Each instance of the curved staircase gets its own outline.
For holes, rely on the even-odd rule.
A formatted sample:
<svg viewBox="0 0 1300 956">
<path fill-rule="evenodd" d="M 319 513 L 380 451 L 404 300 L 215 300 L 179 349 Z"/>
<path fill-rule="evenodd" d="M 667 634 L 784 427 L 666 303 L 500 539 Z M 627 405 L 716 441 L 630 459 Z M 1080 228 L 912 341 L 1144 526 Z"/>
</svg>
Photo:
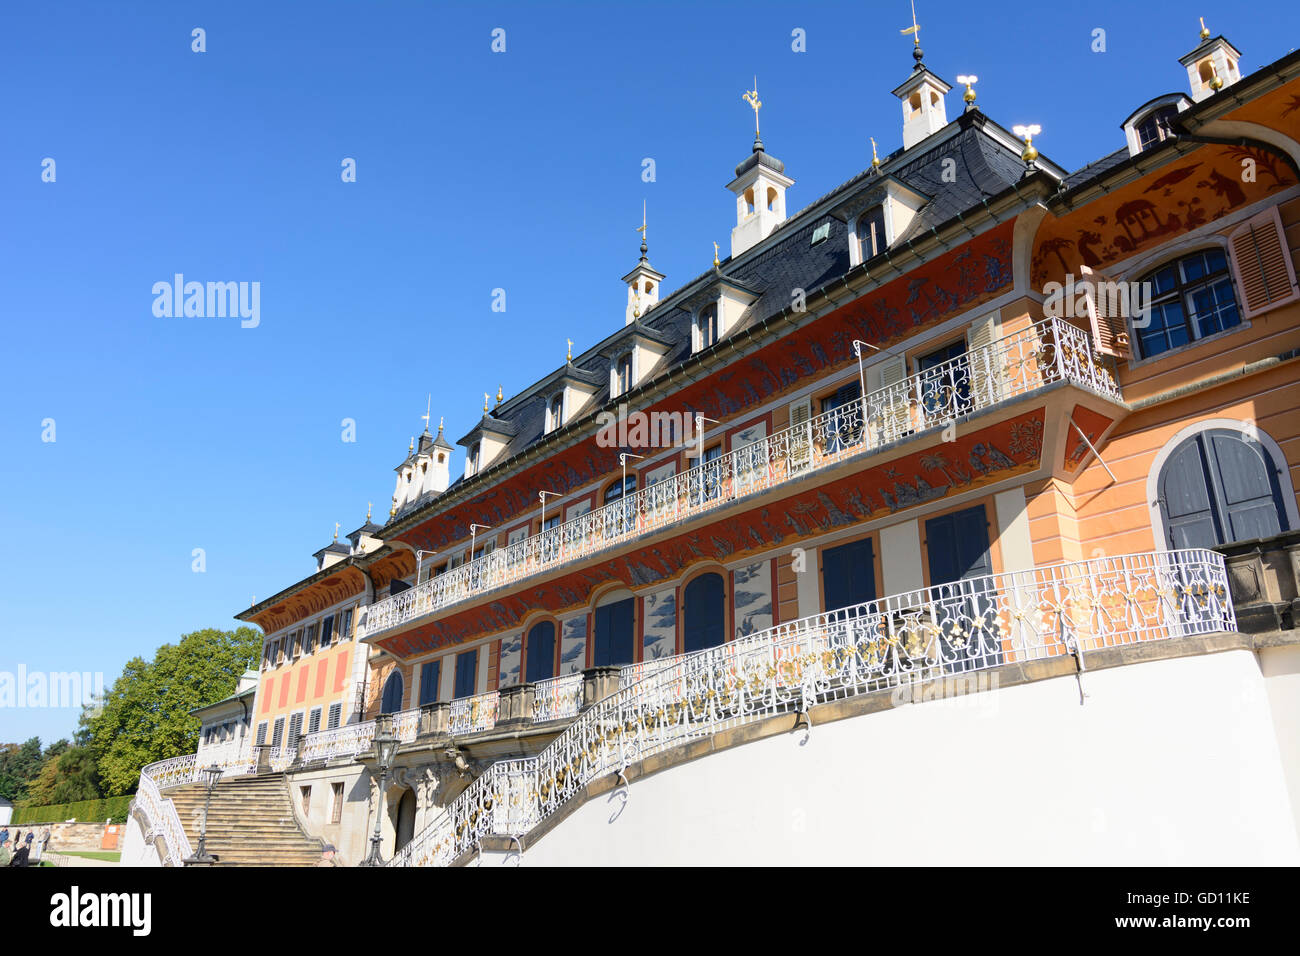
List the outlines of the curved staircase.
<svg viewBox="0 0 1300 956">
<path fill-rule="evenodd" d="M 206 832 L 206 849 L 218 859 L 217 866 L 312 866 L 321 859 L 321 842 L 306 835 L 296 822 L 283 774 L 268 773 L 222 779 L 212 793 Z M 200 782 L 168 789 L 165 795 L 173 802 L 191 845 L 197 851 L 207 788 Z"/>
</svg>

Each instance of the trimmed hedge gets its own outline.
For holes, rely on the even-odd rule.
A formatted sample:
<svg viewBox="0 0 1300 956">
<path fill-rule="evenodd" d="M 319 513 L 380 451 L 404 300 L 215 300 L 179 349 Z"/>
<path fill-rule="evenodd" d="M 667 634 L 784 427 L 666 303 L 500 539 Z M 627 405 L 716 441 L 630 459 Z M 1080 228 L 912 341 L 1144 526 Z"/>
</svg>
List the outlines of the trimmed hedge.
<svg viewBox="0 0 1300 956">
<path fill-rule="evenodd" d="M 102 822 L 106 820 L 115 823 L 125 823 L 132 797 L 128 795 L 54 805 L 31 807 L 15 807 L 11 825 L 56 823 L 75 818 L 77 822 Z"/>
</svg>

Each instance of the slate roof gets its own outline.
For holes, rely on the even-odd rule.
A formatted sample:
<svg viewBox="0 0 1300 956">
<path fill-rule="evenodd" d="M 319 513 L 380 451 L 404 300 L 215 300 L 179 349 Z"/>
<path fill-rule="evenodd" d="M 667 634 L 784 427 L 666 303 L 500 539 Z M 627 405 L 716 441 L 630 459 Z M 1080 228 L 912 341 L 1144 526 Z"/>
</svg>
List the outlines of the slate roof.
<svg viewBox="0 0 1300 956">
<path fill-rule="evenodd" d="M 978 111 L 969 111 L 949 124 L 948 135 L 935 134 L 933 147 L 920 144 L 908 153 L 898 150 L 882 161 L 881 171 L 867 169 L 789 217 L 758 246 L 686 282 L 645 312 L 633 326 L 623 326 L 576 358 L 494 409 L 459 443 L 464 444 L 485 426 L 498 433 L 511 433 L 505 451 L 495 459 L 493 467 L 528 449 L 544 436 L 547 403 L 564 371 L 598 388 L 588 411 L 609 404 L 609 364 L 614 344 L 638 330 L 669 346 L 667 357 L 654 370 L 655 375 L 690 358 L 692 313 L 683 303 L 723 280 L 751 289 L 758 296 L 741 318 L 740 328 L 768 319 L 788 307 L 792 288 L 816 289 L 851 270 L 847 220 L 833 211 L 838 203 L 877 188 L 887 175 L 928 199 L 895 245 L 921 235 L 1007 189 L 1022 177 L 1025 166 L 1009 143 L 1010 133 L 1000 138 L 985 128 L 992 123 Z M 780 170 L 780 161 L 764 153 L 752 152 L 741 168 L 759 162 Z M 404 506 L 393 520 L 398 520 L 436 500 L 430 495 Z M 813 246 L 812 235 L 820 226 L 829 225 L 829 237 Z M 475 479 L 460 477 L 449 486 L 448 493 Z M 944 176 L 946 159 L 955 160 L 954 175 Z"/>
</svg>

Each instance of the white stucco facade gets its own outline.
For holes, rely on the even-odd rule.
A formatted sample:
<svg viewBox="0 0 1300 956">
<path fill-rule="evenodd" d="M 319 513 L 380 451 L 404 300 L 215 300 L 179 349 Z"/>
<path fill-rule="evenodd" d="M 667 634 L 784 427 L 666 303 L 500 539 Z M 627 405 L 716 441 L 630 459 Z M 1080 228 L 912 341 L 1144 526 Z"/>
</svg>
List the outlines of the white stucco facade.
<svg viewBox="0 0 1300 956">
<path fill-rule="evenodd" d="M 1300 655 L 1290 648 L 1265 660 L 1246 650 L 1128 665 L 1084 674 L 1085 703 L 1074 678 L 1056 678 L 944 701 L 920 703 L 816 726 L 806 744 L 801 730 L 722 751 L 632 782 L 625 801 L 617 790 L 587 803 L 524 852 L 523 865 L 799 864 L 804 865 L 1300 865 L 1295 809 L 1288 790 L 1287 752 L 1300 728 Z M 489 854 L 483 862 L 517 862 L 514 854 Z"/>
</svg>

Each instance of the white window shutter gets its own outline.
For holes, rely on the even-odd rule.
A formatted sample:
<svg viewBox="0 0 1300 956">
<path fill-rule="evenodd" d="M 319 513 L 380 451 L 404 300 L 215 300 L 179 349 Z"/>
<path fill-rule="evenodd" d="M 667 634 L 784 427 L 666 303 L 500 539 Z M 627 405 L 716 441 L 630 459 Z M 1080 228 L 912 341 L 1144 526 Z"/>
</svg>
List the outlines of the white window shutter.
<svg viewBox="0 0 1300 956">
<path fill-rule="evenodd" d="M 1297 296 L 1296 279 L 1293 261 L 1277 208 L 1271 207 L 1234 229 L 1228 236 L 1231 263 L 1243 317 L 1249 318 L 1295 300 Z"/>
<path fill-rule="evenodd" d="M 1099 354 L 1126 359 L 1130 353 L 1126 317 L 1122 312 L 1126 306 L 1129 312 L 1133 312 L 1138 304 L 1126 302 L 1127 295 L 1117 302 L 1114 294 L 1101 294 L 1100 285 L 1114 282 L 1108 275 L 1095 272 L 1086 265 L 1080 265 L 1079 270 L 1084 280 L 1091 284 L 1091 292 L 1085 292 L 1085 300 L 1094 348 Z M 1120 288 L 1117 284 L 1109 287 L 1116 290 Z"/>
<path fill-rule="evenodd" d="M 1001 365 L 1000 357 L 994 354 L 993 345 L 998 338 L 999 314 L 994 313 L 972 322 L 968 335 L 968 362 L 970 381 L 971 401 L 976 409 L 997 403 L 1003 396 L 1003 381 L 1000 373 Z"/>
<path fill-rule="evenodd" d="M 811 400 L 807 397 L 790 404 L 789 411 L 790 427 L 793 431 L 790 443 L 790 466 L 793 471 L 808 467 L 811 459 L 810 455 L 811 445 L 806 427 L 811 419 Z"/>
<path fill-rule="evenodd" d="M 910 432 L 912 411 L 909 402 L 910 397 L 902 388 L 894 388 L 907 379 L 907 362 L 905 356 L 888 356 L 869 370 L 868 386 L 873 394 L 868 397 L 867 408 L 868 421 L 867 426 L 868 441 L 875 435 L 877 444 L 888 443 Z"/>
</svg>

